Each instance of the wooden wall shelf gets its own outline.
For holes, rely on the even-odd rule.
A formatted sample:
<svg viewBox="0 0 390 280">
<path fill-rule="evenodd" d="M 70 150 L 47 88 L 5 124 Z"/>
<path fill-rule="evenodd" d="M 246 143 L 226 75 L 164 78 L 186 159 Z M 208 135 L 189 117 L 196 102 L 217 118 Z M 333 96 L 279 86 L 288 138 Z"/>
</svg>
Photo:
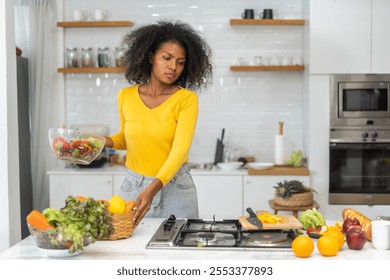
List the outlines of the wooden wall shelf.
<svg viewBox="0 0 390 280">
<path fill-rule="evenodd" d="M 302 71 L 304 70 L 304 66 L 230 66 L 230 70 L 233 71 Z"/>
<path fill-rule="evenodd" d="M 303 25 L 305 24 L 305 20 L 301 19 L 289 19 L 291 20 L 285 19 L 236 19 L 231 19 L 230 22 L 231 25 Z"/>
<path fill-rule="evenodd" d="M 92 68 L 59 68 L 57 71 L 57 72 L 62 73 L 74 73 L 78 74 L 83 73 L 122 73 L 123 71 L 123 69 L 119 67 L 103 67 L 99 68 L 96 67 Z"/>
<path fill-rule="evenodd" d="M 134 25 L 133 22 L 129 21 L 86 21 L 80 22 L 74 21 L 70 21 L 68 22 L 57 22 L 57 26 L 60 27 L 82 28 L 89 27 L 130 27 Z"/>
</svg>

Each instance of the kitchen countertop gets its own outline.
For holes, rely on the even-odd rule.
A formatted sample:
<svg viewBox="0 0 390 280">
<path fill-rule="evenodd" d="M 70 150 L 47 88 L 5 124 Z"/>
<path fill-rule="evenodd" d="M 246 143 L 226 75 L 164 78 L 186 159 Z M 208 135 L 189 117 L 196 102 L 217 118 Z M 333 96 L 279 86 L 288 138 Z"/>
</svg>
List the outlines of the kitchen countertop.
<svg viewBox="0 0 390 280">
<path fill-rule="evenodd" d="M 274 167 L 270 169 L 266 170 L 257 170 L 242 168 L 234 170 L 224 170 L 214 165 L 211 170 L 195 169 L 191 169 L 191 173 L 194 175 L 256 175 L 254 176 L 261 175 L 309 175 L 309 171 L 307 168 L 303 168 L 281 167 Z M 79 167 L 71 168 L 67 168 L 65 164 L 61 164 L 57 167 L 47 172 L 48 175 L 68 175 L 72 174 L 83 175 L 103 174 L 116 175 L 126 175 L 126 167 L 120 165 L 116 165 L 112 166 L 107 163 L 101 167 L 95 168 L 83 168 Z M 301 171 L 305 171 L 302 173 Z"/>
<path fill-rule="evenodd" d="M 231 249 L 216 250 L 204 249 L 146 249 L 145 246 L 164 219 L 145 218 L 135 230 L 132 237 L 127 239 L 112 241 L 98 241 L 86 247 L 83 253 L 69 259 L 82 260 L 186 260 L 289 260 L 390 260 L 390 250 L 375 250 L 372 246 L 371 242 L 367 242 L 362 250 L 349 250 L 346 244 L 339 252 L 337 256 L 331 257 L 324 257 L 315 249 L 311 257 L 303 259 L 295 257 L 294 253 L 290 250 L 281 250 L 269 251 L 260 249 L 256 250 L 246 249 L 241 250 Z M 33 239 L 29 236 L 10 248 L 0 254 L 0 259 L 7 260 L 37 260 L 54 259 L 48 257 L 37 248 Z"/>
</svg>

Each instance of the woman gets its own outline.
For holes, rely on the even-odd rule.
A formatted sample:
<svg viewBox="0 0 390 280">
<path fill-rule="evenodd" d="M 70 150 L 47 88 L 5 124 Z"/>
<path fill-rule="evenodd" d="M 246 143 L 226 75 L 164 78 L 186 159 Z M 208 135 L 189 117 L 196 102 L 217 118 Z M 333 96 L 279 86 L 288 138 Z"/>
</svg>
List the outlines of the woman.
<svg viewBox="0 0 390 280">
<path fill-rule="evenodd" d="M 125 68 L 125 76 L 129 83 L 135 85 L 122 89 L 118 95 L 118 107 L 120 118 L 120 131 L 106 139 L 106 147 L 122 150 L 127 150 L 126 159 L 127 174 L 118 194 L 125 199 L 135 200 L 135 214 L 133 219 L 136 226 L 146 214 L 149 217 L 168 217 L 172 214 L 182 218 L 198 218 L 197 193 L 187 164 L 189 151 L 194 135 L 198 113 L 198 97 L 191 89 L 205 87 L 212 77 L 211 50 L 207 44 L 194 29 L 187 24 L 180 22 L 161 21 L 154 24 L 144 26 L 134 30 L 125 36 L 123 42 L 127 49 L 123 58 L 123 64 Z"/>
</svg>

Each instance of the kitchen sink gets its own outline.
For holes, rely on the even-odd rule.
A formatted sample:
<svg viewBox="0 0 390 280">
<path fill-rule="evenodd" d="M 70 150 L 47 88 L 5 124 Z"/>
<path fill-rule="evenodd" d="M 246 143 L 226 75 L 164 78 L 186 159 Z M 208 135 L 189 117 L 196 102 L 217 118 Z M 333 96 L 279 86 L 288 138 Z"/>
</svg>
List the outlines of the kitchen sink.
<svg viewBox="0 0 390 280">
<path fill-rule="evenodd" d="M 213 166 L 213 163 L 188 163 L 188 164 L 190 168 L 190 169 L 195 170 L 212 170 Z"/>
</svg>

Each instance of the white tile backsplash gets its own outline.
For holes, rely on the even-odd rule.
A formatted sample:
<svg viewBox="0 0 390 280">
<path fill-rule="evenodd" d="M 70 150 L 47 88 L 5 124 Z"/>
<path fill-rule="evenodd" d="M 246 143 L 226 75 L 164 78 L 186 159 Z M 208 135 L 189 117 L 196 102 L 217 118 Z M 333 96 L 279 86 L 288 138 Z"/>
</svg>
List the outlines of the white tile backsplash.
<svg viewBox="0 0 390 280">
<path fill-rule="evenodd" d="M 254 155 L 258 161 L 273 161 L 273 138 L 277 131 L 278 121 L 285 121 L 284 130 L 286 138 L 286 156 L 292 148 L 306 149 L 303 142 L 305 117 L 304 110 L 303 76 L 304 72 L 232 72 L 229 68 L 237 56 L 251 59 L 255 56 L 278 57 L 304 55 L 304 36 L 305 28 L 301 26 L 232 26 L 229 22 L 231 18 L 240 18 L 244 8 L 255 8 L 256 18 L 264 8 L 272 8 L 278 18 L 302 18 L 302 0 L 248 0 L 236 1 L 202 0 L 198 1 L 180 0 L 156 0 L 140 1 L 130 0 L 94 1 L 66 0 L 64 4 L 63 20 L 71 20 L 73 9 L 84 9 L 92 12 L 95 8 L 106 9 L 111 12 L 111 20 L 129 20 L 134 22 L 134 27 L 166 18 L 180 19 L 187 22 L 203 33 L 213 50 L 214 82 L 205 92 L 199 92 L 200 108 L 197 130 L 190 154 L 190 160 L 196 162 L 213 161 L 215 151 L 216 139 L 220 136 L 222 128 L 226 128 L 225 141 L 226 146 L 242 147 L 245 155 Z M 119 126 L 116 99 L 117 91 L 128 84 L 120 74 L 67 74 L 65 78 L 66 114 L 68 125 L 79 124 L 104 124 L 108 126 L 111 133 L 115 133 Z M 64 48 L 74 46 L 79 48 L 89 46 L 95 49 L 100 46 L 109 46 L 113 51 L 128 28 L 67 28 L 64 32 Z"/>
</svg>

